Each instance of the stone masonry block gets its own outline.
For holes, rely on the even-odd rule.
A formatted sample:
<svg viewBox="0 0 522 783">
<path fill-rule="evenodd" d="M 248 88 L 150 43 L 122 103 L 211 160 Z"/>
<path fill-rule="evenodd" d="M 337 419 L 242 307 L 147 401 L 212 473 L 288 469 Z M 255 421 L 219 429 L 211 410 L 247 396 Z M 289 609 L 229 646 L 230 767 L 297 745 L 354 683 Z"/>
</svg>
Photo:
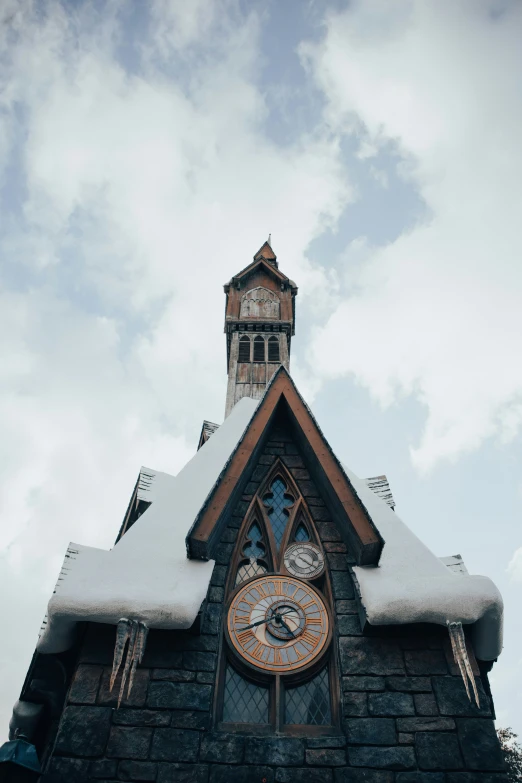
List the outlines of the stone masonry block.
<svg viewBox="0 0 522 783">
<path fill-rule="evenodd" d="M 238 764 L 243 761 L 244 737 L 239 735 L 227 734 L 216 734 L 214 735 L 203 735 L 201 742 L 200 756 L 200 760 L 207 762 L 213 762 L 231 764 Z"/>
<path fill-rule="evenodd" d="M 348 571 L 348 563 L 346 555 L 341 553 L 331 553 L 327 552 L 327 560 L 331 571 Z"/>
<path fill-rule="evenodd" d="M 450 731 L 455 729 L 455 722 L 452 718 L 438 717 L 408 717 L 397 719 L 397 730 L 400 732 L 408 732 L 445 731 Z"/>
<path fill-rule="evenodd" d="M 390 771 L 370 769 L 360 769 L 349 767 L 351 768 L 339 768 L 334 770 L 335 783 L 394 783 L 395 777 L 394 773 Z"/>
<path fill-rule="evenodd" d="M 381 693 L 372 693 L 368 695 L 368 706 L 370 715 L 381 716 L 410 716 L 415 714 L 414 705 L 412 695 L 408 693 L 392 692 L 385 692 Z"/>
<path fill-rule="evenodd" d="M 149 680 L 149 669 L 136 669 L 132 690 L 130 694 L 127 694 L 127 687 L 121 703 L 121 707 L 142 707 L 145 705 Z M 110 690 L 110 678 L 111 670 L 108 666 L 103 673 L 97 699 L 97 703 L 104 706 L 117 707 L 118 697 L 123 670 L 121 668 L 116 680 L 112 692 Z"/>
<path fill-rule="evenodd" d="M 151 679 L 155 680 L 177 682 L 191 682 L 196 680 L 196 672 L 183 669 L 153 669 L 151 672 Z"/>
<path fill-rule="evenodd" d="M 201 626 L 202 633 L 212 634 L 218 634 L 220 629 L 222 612 L 222 608 L 220 604 L 214 603 L 208 603 L 204 611 L 202 627 Z"/>
<path fill-rule="evenodd" d="M 347 614 L 338 616 L 338 631 L 340 636 L 362 636 L 362 631 L 358 615 L 354 614 Z"/>
<path fill-rule="evenodd" d="M 346 751 L 343 749 L 308 749 L 305 753 L 306 763 L 309 765 L 323 767 L 327 766 L 331 767 L 342 766 L 346 766 Z"/>
<path fill-rule="evenodd" d="M 213 672 L 215 670 L 217 662 L 217 657 L 216 653 L 192 651 L 183 653 L 183 660 L 184 668 L 196 671 L 209 671 Z"/>
<path fill-rule="evenodd" d="M 330 769 L 314 769 L 309 767 L 305 768 L 280 768 L 276 768 L 275 779 L 276 783 L 333 783 L 333 771 Z"/>
<path fill-rule="evenodd" d="M 425 693 L 421 694 L 417 693 L 414 696 L 415 711 L 418 715 L 425 716 L 437 716 L 439 713 L 437 704 L 434 695 L 430 693 Z"/>
<path fill-rule="evenodd" d="M 112 723 L 118 725 L 136 726 L 165 727 L 170 725 L 171 715 L 166 712 L 159 712 L 147 710 L 133 709 L 122 709 L 113 711 Z"/>
<path fill-rule="evenodd" d="M 222 603 L 224 600 L 224 587 L 219 587 L 211 586 L 209 589 L 208 598 L 209 602 L 216 603 Z"/>
<path fill-rule="evenodd" d="M 95 704 L 99 685 L 103 671 L 103 666 L 82 664 L 78 667 L 75 673 L 68 695 L 68 702 L 74 704 Z"/>
<path fill-rule="evenodd" d="M 346 746 L 346 738 L 342 736 L 331 737 L 323 736 L 313 737 L 307 739 L 306 744 L 308 748 L 316 749 L 317 748 L 342 748 Z"/>
<path fill-rule="evenodd" d="M 345 716 L 365 716 L 368 714 L 367 699 L 367 694 L 363 692 L 345 692 L 343 698 L 343 712 Z"/>
<path fill-rule="evenodd" d="M 487 716 L 491 714 L 488 701 L 486 696 L 480 679 L 476 679 L 476 683 L 481 709 L 477 708 L 472 695 L 472 700 L 468 699 L 464 684 L 461 678 L 448 676 L 446 677 L 434 677 L 432 681 L 437 702 L 441 715 L 450 715 L 462 717 Z"/>
<path fill-rule="evenodd" d="M 500 771 L 504 769 L 502 753 L 493 722 L 487 719 L 457 719 L 457 726 L 458 734 L 466 767 L 472 770 L 483 770 Z"/>
<path fill-rule="evenodd" d="M 87 706 L 67 706 L 63 713 L 58 732 L 55 749 L 58 753 L 66 755 L 90 757 L 101 756 L 105 749 L 110 730 L 111 708 Z"/>
<path fill-rule="evenodd" d="M 397 774 L 396 779 L 396 783 L 445 783 L 445 774 L 442 772 L 429 772 L 413 771 L 411 772 L 402 772 Z"/>
<path fill-rule="evenodd" d="M 348 571 L 331 571 L 331 581 L 334 595 L 336 599 L 354 599 L 354 589 L 352 580 Z"/>
<path fill-rule="evenodd" d="M 153 728 L 147 728 L 112 726 L 107 747 L 107 757 L 112 758 L 135 759 L 139 760 L 148 758 Z"/>
<path fill-rule="evenodd" d="M 348 742 L 355 745 L 393 745 L 396 743 L 395 720 L 387 718 L 359 718 L 345 721 L 345 728 L 347 735 Z"/>
<path fill-rule="evenodd" d="M 421 769 L 462 769 L 463 765 L 458 740 L 455 734 L 448 734 L 444 732 L 433 733 L 431 732 L 418 732 L 415 736 L 415 748 L 417 755 L 418 764 Z"/>
<path fill-rule="evenodd" d="M 172 728 L 192 729 L 202 731 L 208 730 L 210 725 L 210 716 L 208 712 L 198 711 L 176 710 L 165 714 L 168 714 L 171 722 L 170 724 Z"/>
<path fill-rule="evenodd" d="M 417 758 L 419 767 L 424 770 L 457 769 L 461 769 L 463 766 L 457 735 L 448 733 L 418 732 L 415 738 L 415 745 Z"/>
<path fill-rule="evenodd" d="M 212 687 L 209 685 L 194 683 L 178 683 L 153 681 L 150 685 L 148 696 L 147 706 L 151 708 L 164 709 L 174 709 L 197 710 L 206 711 L 210 709 L 210 703 Z"/>
<path fill-rule="evenodd" d="M 373 746 L 373 747 L 358 746 L 349 749 L 349 756 L 350 764 L 355 767 L 366 767 L 381 768 L 393 770 L 406 770 L 414 768 L 416 765 L 415 756 L 413 748 L 406 746 L 384 747 Z"/>
<path fill-rule="evenodd" d="M 246 739 L 245 752 L 245 762 L 253 764 L 261 764 L 295 766 L 303 765 L 304 760 L 304 745 L 303 740 L 299 739 L 279 737 L 264 737 L 262 738 L 250 737 Z"/>
<path fill-rule="evenodd" d="M 335 605 L 336 607 L 336 611 L 338 615 L 349 614 L 349 615 L 358 614 L 357 604 L 355 600 L 338 600 Z"/>
<path fill-rule="evenodd" d="M 55 757 L 51 759 L 48 771 L 48 774 L 43 776 L 43 783 L 49 780 L 50 783 L 68 783 L 73 780 L 79 783 L 83 783 L 88 780 L 89 768 L 89 761 L 85 759 L 73 758 Z M 3 780 L 9 780 L 16 781 L 19 777 L 13 777 L 14 771 Z M 24 782 L 29 778 L 23 777 Z"/>
<path fill-rule="evenodd" d="M 342 637 L 339 641 L 342 674 L 367 674 L 381 675 L 404 674 L 404 667 L 401 648 L 392 641 L 369 637 Z"/>
<path fill-rule="evenodd" d="M 405 650 L 404 654 L 406 669 L 407 673 L 411 675 L 442 675 L 447 674 L 448 670 L 445 656 L 442 650 Z"/>
<path fill-rule="evenodd" d="M 386 678 L 386 684 L 389 690 L 396 691 L 422 693 L 431 693 L 432 688 L 430 677 L 419 676 L 399 677 L 394 676 Z"/>
<path fill-rule="evenodd" d="M 90 762 L 89 773 L 90 778 L 99 779 L 111 779 L 116 778 L 118 761 L 116 760 L 103 759 Z M 69 779 L 73 781 L 73 778 Z"/>
<path fill-rule="evenodd" d="M 158 761 L 170 761 L 192 763 L 196 761 L 198 755 L 200 734 L 196 731 L 171 729 L 155 729 L 150 754 L 151 759 Z"/>
<path fill-rule="evenodd" d="M 154 762 L 124 760 L 119 763 L 118 768 L 118 779 L 124 781 L 156 781 L 157 771 L 157 766 Z"/>
<path fill-rule="evenodd" d="M 258 765 L 252 766 L 243 766 L 231 767 L 227 765 L 212 765 L 210 769 L 210 774 L 209 783 L 274 783 L 274 770 L 268 767 Z"/>
<path fill-rule="evenodd" d="M 346 676 L 342 678 L 342 691 L 385 691 L 385 681 L 384 677 L 374 676 Z"/>
<path fill-rule="evenodd" d="M 157 783 L 207 783 L 208 779 L 209 771 L 208 765 L 200 764 L 168 763 L 158 763 L 158 772 Z"/>
<path fill-rule="evenodd" d="M 339 532 L 334 524 L 330 522 L 318 522 L 316 519 L 317 524 L 317 528 L 322 542 L 328 541 L 333 542 L 341 542 L 342 540 Z M 321 509 L 315 509 L 315 511 L 313 507 L 309 509 L 311 510 L 312 516 Z"/>
</svg>

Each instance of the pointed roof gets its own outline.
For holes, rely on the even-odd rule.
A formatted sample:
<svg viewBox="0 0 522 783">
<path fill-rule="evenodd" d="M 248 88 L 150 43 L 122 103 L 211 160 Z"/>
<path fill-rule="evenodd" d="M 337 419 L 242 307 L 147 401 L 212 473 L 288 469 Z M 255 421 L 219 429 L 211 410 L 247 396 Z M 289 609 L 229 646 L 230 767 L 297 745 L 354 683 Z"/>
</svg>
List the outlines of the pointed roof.
<svg viewBox="0 0 522 783">
<path fill-rule="evenodd" d="M 263 266 L 269 274 L 276 278 L 280 282 L 285 284 L 290 287 L 294 296 L 297 294 L 298 289 L 295 283 L 280 271 L 278 267 L 277 258 L 270 244 L 267 240 L 255 254 L 252 262 L 238 273 L 232 277 L 228 283 L 224 285 L 224 290 L 227 294 L 231 286 L 235 285 L 244 277 L 250 274 L 259 266 Z"/>
<path fill-rule="evenodd" d="M 187 546 L 190 556 L 205 559 L 212 557 L 230 508 L 239 498 L 267 438 L 270 426 L 280 406 L 285 406 L 296 440 L 307 460 L 311 474 L 319 487 L 341 531 L 360 565 L 377 565 L 384 542 L 353 487 L 342 466 L 335 456 L 308 407 L 303 400 L 286 369 L 282 365 L 275 374 L 242 439 L 236 448 L 213 492 L 198 515 L 187 537 Z"/>
<path fill-rule="evenodd" d="M 264 243 L 254 256 L 254 261 L 259 260 L 257 259 L 262 258 L 273 264 L 277 269 L 277 257 L 274 252 L 268 240 L 264 242 Z"/>
</svg>

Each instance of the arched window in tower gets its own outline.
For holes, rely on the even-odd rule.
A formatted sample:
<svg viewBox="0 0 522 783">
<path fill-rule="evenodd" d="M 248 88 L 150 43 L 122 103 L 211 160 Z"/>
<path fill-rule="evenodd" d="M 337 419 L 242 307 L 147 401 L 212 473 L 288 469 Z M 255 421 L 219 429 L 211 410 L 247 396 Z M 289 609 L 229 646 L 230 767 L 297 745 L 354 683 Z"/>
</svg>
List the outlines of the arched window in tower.
<svg viewBox="0 0 522 783">
<path fill-rule="evenodd" d="M 264 338 L 258 335 L 254 340 L 254 362 L 265 362 L 265 342 Z"/>
<path fill-rule="evenodd" d="M 279 339 L 275 336 L 271 336 L 268 341 L 268 362 L 279 362 L 280 360 Z"/>
<path fill-rule="evenodd" d="M 250 337 L 246 336 L 241 337 L 239 342 L 239 346 L 238 361 L 241 363 L 248 363 L 251 361 L 250 356 Z"/>
</svg>

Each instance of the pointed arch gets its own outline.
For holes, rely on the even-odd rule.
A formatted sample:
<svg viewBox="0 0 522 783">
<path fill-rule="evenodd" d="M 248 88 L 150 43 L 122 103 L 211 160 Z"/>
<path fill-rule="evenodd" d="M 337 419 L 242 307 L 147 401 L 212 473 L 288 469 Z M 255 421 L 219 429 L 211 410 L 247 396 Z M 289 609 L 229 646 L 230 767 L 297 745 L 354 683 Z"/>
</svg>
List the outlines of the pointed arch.
<svg viewBox="0 0 522 783">
<path fill-rule="evenodd" d="M 227 580 L 227 595 L 245 581 L 273 570 L 274 568 L 273 550 L 270 538 L 268 534 L 266 523 L 260 504 L 259 498 L 255 497 L 251 503 L 241 527 Z"/>
</svg>

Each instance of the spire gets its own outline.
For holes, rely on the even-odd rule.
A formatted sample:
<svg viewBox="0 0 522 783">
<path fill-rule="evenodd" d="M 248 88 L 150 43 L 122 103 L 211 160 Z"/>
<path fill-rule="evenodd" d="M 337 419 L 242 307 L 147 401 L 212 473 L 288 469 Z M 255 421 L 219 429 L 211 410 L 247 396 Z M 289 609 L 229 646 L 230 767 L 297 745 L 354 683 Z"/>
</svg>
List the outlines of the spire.
<svg viewBox="0 0 522 783">
<path fill-rule="evenodd" d="M 262 258 L 263 259 L 277 268 L 278 266 L 277 262 L 277 258 L 271 246 L 271 234 L 269 234 L 268 240 L 264 243 L 254 256 L 254 262 Z"/>
</svg>

